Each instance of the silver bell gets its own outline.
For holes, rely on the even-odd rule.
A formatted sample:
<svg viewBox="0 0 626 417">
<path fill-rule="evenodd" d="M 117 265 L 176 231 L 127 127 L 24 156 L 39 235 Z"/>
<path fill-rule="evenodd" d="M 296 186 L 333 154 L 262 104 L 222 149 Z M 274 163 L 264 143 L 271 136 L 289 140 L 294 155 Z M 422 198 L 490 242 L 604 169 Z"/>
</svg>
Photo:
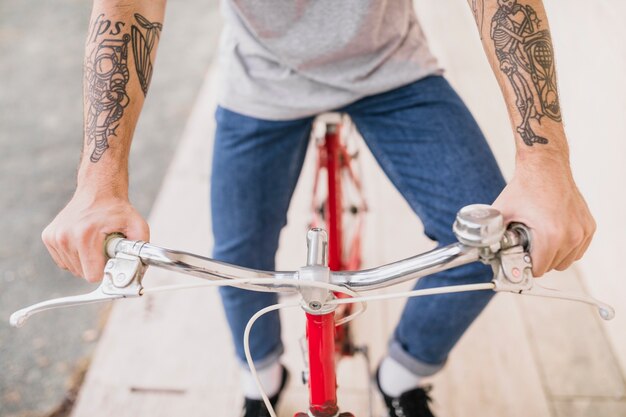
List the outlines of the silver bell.
<svg viewBox="0 0 626 417">
<path fill-rule="evenodd" d="M 457 214 L 456 220 L 453 226 L 453 230 L 459 242 L 472 247 L 490 247 L 499 243 L 502 239 L 505 232 L 503 217 L 499 211 L 488 205 L 482 204 L 474 204 L 463 207 Z"/>
</svg>

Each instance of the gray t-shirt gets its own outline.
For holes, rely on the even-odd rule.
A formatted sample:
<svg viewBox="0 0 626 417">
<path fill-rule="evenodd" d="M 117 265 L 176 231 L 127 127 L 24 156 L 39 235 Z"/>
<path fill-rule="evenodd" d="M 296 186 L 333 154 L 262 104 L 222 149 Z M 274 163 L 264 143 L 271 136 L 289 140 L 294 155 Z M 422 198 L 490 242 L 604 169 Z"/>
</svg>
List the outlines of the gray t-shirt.
<svg viewBox="0 0 626 417">
<path fill-rule="evenodd" d="M 273 120 L 286 120 L 308 116 L 335 109 L 366 96 L 387 91 L 441 71 L 430 51 L 416 17 L 411 0 L 222 0 L 222 9 L 225 19 L 225 26 L 221 40 L 219 58 L 219 104 L 225 108 L 254 117 Z"/>
</svg>

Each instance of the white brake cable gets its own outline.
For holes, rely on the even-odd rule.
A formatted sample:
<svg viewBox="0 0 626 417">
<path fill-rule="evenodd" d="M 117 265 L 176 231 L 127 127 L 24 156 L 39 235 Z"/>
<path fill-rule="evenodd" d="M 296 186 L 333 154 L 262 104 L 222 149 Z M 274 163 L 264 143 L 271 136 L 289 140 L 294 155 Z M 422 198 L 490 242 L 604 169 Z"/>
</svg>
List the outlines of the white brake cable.
<svg viewBox="0 0 626 417">
<path fill-rule="evenodd" d="M 143 288 L 142 294 L 156 293 L 207 287 L 213 287 L 230 286 L 237 287 L 241 284 L 267 284 L 269 279 L 275 282 L 283 279 L 254 278 L 256 279 L 234 279 L 226 281 L 213 281 L 197 284 L 183 284 L 167 285 L 150 288 Z M 314 282 L 299 282 L 292 280 L 282 280 L 288 285 L 307 287 L 326 288 L 336 292 L 347 294 L 352 298 L 361 298 L 359 294 L 344 287 L 331 284 L 327 284 Z M 361 306 L 358 310 L 348 316 L 336 321 L 335 325 L 338 327 L 354 319 L 366 311 L 368 305 L 364 302 L 360 302 Z M 327 303 L 332 303 L 332 301 Z"/>
<path fill-rule="evenodd" d="M 144 288 L 142 294 L 206 287 L 236 286 L 244 284 L 266 284 L 270 282 L 277 284 L 283 284 L 295 287 L 308 287 L 323 288 L 336 292 L 345 294 L 351 297 L 343 300 L 352 300 L 351 303 L 357 303 L 361 304 L 361 308 L 352 314 L 337 321 L 334 325 L 339 326 L 351 321 L 366 310 L 366 303 L 361 301 L 356 300 L 360 297 L 358 293 L 345 287 L 321 282 L 309 281 L 301 281 L 292 279 L 270 278 L 248 278 L 246 279 L 237 279 L 205 282 L 198 284 L 181 284 L 160 286 L 151 288 Z M 251 329 L 255 322 L 263 315 L 282 308 L 301 306 L 301 302 L 296 302 L 284 303 L 272 305 L 260 310 L 251 317 L 246 326 L 244 333 L 244 350 L 247 362 L 252 376 L 271 417 L 277 417 L 274 409 L 268 397 L 263 388 L 259 378 L 250 352 L 249 341 L 249 337 Z"/>
<path fill-rule="evenodd" d="M 245 355 L 251 374 L 260 393 L 264 403 L 271 417 L 277 417 L 276 413 L 262 385 L 252 358 L 250 350 L 249 338 L 252 327 L 257 320 L 262 316 L 273 311 L 284 308 L 301 306 L 299 301 L 294 301 L 294 302 L 271 305 L 256 312 L 250 319 L 245 327 L 243 344 L 244 342 L 244 349 Z"/>
<path fill-rule="evenodd" d="M 334 325 L 339 326 L 352 320 L 365 311 L 366 301 L 386 300 L 396 298 L 406 298 L 440 294 L 447 294 L 467 291 L 494 290 L 496 285 L 491 282 L 479 284 L 458 285 L 436 288 L 429 288 L 398 293 L 361 296 L 356 292 L 341 286 L 319 282 L 300 282 L 288 279 L 251 278 L 249 279 L 236 279 L 225 281 L 211 281 L 206 283 L 194 285 L 173 285 L 149 289 L 145 292 L 155 292 L 179 289 L 213 286 L 236 286 L 240 284 L 266 283 L 270 280 L 275 283 L 284 283 L 288 285 L 324 288 L 350 295 L 351 298 L 338 298 L 327 303 L 333 305 L 358 303 L 363 306 L 360 310 L 338 321 Z M 250 372 L 271 417 L 277 417 L 273 406 L 264 390 L 260 380 L 250 352 L 250 332 L 255 322 L 264 315 L 273 311 L 290 307 L 296 307 L 301 305 L 299 301 L 287 303 L 275 304 L 257 311 L 248 321 L 243 336 L 243 347 Z"/>
<path fill-rule="evenodd" d="M 495 286 L 494 282 L 452 286 L 436 288 L 430 288 L 405 292 L 367 296 L 362 296 L 358 293 L 345 287 L 326 283 L 309 281 L 301 281 L 292 279 L 272 278 L 249 278 L 245 279 L 237 279 L 205 282 L 200 284 L 185 284 L 169 285 L 143 289 L 143 294 L 204 287 L 236 286 L 246 284 L 265 284 L 269 282 L 297 287 L 311 287 L 328 289 L 332 291 L 347 294 L 351 298 L 337 298 L 328 302 L 329 305 L 334 305 L 360 303 L 362 307 L 354 313 L 337 321 L 334 325 L 339 326 L 349 322 L 365 311 L 367 302 L 399 298 L 407 298 L 421 296 L 482 290 L 494 290 Z M 300 306 L 302 303 L 298 302 L 282 303 L 273 305 L 260 310 L 251 317 L 246 326 L 243 340 L 245 356 L 252 376 L 271 417 L 278 417 L 259 379 L 250 350 L 249 336 L 253 325 L 262 316 L 270 312 L 284 308 Z"/>
<path fill-rule="evenodd" d="M 245 279 L 237 279 L 205 282 L 200 284 L 185 284 L 169 285 L 143 289 L 143 294 L 204 287 L 238 286 L 244 284 L 265 284 L 269 282 L 296 287 L 311 287 L 328 289 L 332 291 L 347 294 L 351 298 L 337 298 L 326 303 L 332 305 L 359 303 L 363 307 L 354 313 L 337 321 L 336 326 L 346 324 L 364 312 L 366 308 L 366 302 L 400 298 L 408 298 L 421 296 L 482 290 L 494 290 L 495 286 L 494 282 L 451 286 L 436 288 L 430 288 L 405 292 L 367 296 L 362 296 L 358 293 L 345 287 L 326 283 L 309 281 L 301 281 L 292 279 L 274 278 L 247 278 Z M 258 376 L 250 351 L 249 336 L 253 325 L 262 316 L 272 311 L 302 305 L 298 302 L 282 303 L 273 305 L 260 310 L 251 317 L 246 326 L 243 340 L 245 356 L 253 378 L 271 417 L 277 417 L 276 413 L 265 392 Z"/>
<path fill-rule="evenodd" d="M 150 288 L 144 288 L 141 294 L 180 290 L 204 287 L 214 287 L 229 286 L 238 287 L 247 284 L 257 285 L 270 284 L 277 284 L 295 287 L 310 287 L 327 289 L 336 292 L 343 293 L 352 297 L 356 297 L 360 294 L 343 286 L 321 282 L 309 281 L 303 281 L 295 279 L 279 278 L 242 278 L 240 279 L 224 279 L 217 281 L 210 281 L 194 284 L 179 284 L 159 286 Z"/>
<path fill-rule="evenodd" d="M 387 294 L 383 294 L 368 296 L 360 296 L 352 298 L 343 298 L 331 300 L 326 304 L 333 305 L 346 304 L 360 302 L 377 301 L 398 298 L 408 298 L 420 296 L 432 295 L 463 292 L 469 291 L 490 290 L 495 289 L 495 284 L 491 282 L 485 283 L 457 285 L 443 287 L 429 288 L 404 292 L 400 292 Z"/>
</svg>

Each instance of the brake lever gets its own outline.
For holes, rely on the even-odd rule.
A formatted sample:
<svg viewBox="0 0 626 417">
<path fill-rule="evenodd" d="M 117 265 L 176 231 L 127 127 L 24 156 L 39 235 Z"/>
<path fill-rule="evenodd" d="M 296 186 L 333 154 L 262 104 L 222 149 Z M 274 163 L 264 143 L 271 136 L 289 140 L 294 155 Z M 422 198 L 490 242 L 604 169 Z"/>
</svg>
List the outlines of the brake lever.
<svg viewBox="0 0 626 417">
<path fill-rule="evenodd" d="M 596 306 L 601 317 L 606 320 L 612 319 L 615 315 L 614 309 L 609 305 L 589 296 L 581 294 L 571 294 L 556 290 L 552 290 L 539 286 L 532 274 L 532 261 L 530 255 L 530 248 L 532 244 L 532 234 L 529 228 L 521 223 L 512 223 L 505 227 L 502 214 L 497 210 L 487 205 L 476 204 L 463 207 L 457 214 L 453 229 L 458 240 L 463 244 L 481 249 L 480 259 L 483 263 L 492 265 L 494 273 L 493 283 L 495 287 L 493 291 L 506 292 L 577 301 Z"/>
<path fill-rule="evenodd" d="M 500 250 L 496 257 L 492 258 L 490 262 L 494 270 L 494 277 L 493 282 L 495 286 L 494 291 L 503 292 L 509 292 L 526 295 L 561 299 L 581 302 L 595 306 L 598 310 L 600 316 L 605 320 L 610 320 L 614 318 L 615 314 L 613 307 L 594 298 L 588 295 L 567 293 L 559 290 L 549 289 L 541 286 L 535 282 L 536 280 L 532 274 L 532 262 L 529 253 L 521 246 L 515 246 L 510 248 Z"/>
<path fill-rule="evenodd" d="M 14 327 L 21 327 L 30 316 L 50 309 L 74 306 L 106 301 L 122 298 L 140 297 L 143 292 L 142 280 L 146 269 L 139 257 L 119 252 L 116 256 L 108 260 L 104 270 L 103 279 L 99 287 L 90 293 L 47 300 L 16 311 L 10 317 L 10 324 Z"/>
</svg>

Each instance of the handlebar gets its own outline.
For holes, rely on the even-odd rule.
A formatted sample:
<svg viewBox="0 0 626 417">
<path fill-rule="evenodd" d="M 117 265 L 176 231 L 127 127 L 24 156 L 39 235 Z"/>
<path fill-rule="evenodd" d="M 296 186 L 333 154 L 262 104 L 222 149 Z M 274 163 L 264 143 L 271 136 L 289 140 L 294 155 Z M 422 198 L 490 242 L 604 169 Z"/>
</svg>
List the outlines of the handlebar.
<svg viewBox="0 0 626 417">
<path fill-rule="evenodd" d="M 268 278 L 268 284 L 240 284 L 239 286 L 259 291 L 282 292 L 297 292 L 294 287 L 283 283 L 277 284 L 271 280 L 297 279 L 298 271 L 264 271 L 251 269 L 222 262 L 198 255 L 164 248 L 143 242 L 127 240 L 116 236 L 107 242 L 107 254 L 113 258 L 120 253 L 138 256 L 143 264 L 182 273 L 200 278 L 214 280 L 226 280 Z M 329 284 L 339 285 L 356 290 L 373 290 L 394 285 L 481 260 L 482 248 L 472 247 L 460 243 L 456 243 L 409 258 L 375 268 L 357 271 L 331 271 Z M 502 242 L 503 249 L 517 246 L 526 241 L 525 234 L 518 229 L 509 229 L 504 235 Z"/>
<path fill-rule="evenodd" d="M 68 297 L 42 302 L 15 312 L 9 320 L 13 326 L 20 326 L 31 315 L 48 309 L 120 298 L 141 296 L 144 292 L 142 281 L 146 267 L 152 266 L 214 281 L 221 285 L 231 285 L 257 291 L 284 292 L 300 292 L 303 300 L 303 309 L 313 313 L 323 311 L 324 305 L 332 307 L 331 288 L 342 288 L 346 291 L 366 291 L 390 286 L 477 261 L 492 265 L 495 277 L 489 287 L 494 290 L 579 301 L 595 305 L 604 319 L 611 319 L 615 315 L 612 307 L 590 297 L 582 295 L 572 295 L 545 289 L 535 284 L 531 271 L 532 265 L 529 253 L 531 242 L 531 232 L 524 224 L 515 223 L 505 227 L 500 213 L 491 207 L 483 205 L 471 205 L 460 210 L 453 227 L 458 242 L 409 258 L 375 268 L 358 271 L 330 271 L 324 263 L 327 238 L 323 229 L 313 229 L 307 234 L 308 244 L 308 264 L 297 271 L 261 271 L 229 264 L 198 255 L 167 249 L 144 242 L 128 240 L 118 234 L 110 235 L 105 242 L 105 252 L 110 258 L 105 267 L 103 280 L 99 288 L 91 293 L 81 296 Z M 444 292 L 460 291 L 453 286 L 439 288 Z M 485 289 L 483 285 L 474 289 Z"/>
<path fill-rule="evenodd" d="M 107 256 L 114 258 L 120 254 L 124 254 L 138 257 L 144 265 L 182 273 L 200 278 L 212 280 L 230 280 L 268 278 L 268 285 L 253 285 L 239 284 L 240 287 L 259 291 L 284 292 L 295 292 L 294 288 L 281 284 L 272 285 L 269 280 L 276 279 L 294 279 L 296 271 L 261 271 L 234 265 L 191 253 L 168 249 L 140 241 L 127 240 L 118 236 L 108 237 L 105 244 Z"/>
</svg>

